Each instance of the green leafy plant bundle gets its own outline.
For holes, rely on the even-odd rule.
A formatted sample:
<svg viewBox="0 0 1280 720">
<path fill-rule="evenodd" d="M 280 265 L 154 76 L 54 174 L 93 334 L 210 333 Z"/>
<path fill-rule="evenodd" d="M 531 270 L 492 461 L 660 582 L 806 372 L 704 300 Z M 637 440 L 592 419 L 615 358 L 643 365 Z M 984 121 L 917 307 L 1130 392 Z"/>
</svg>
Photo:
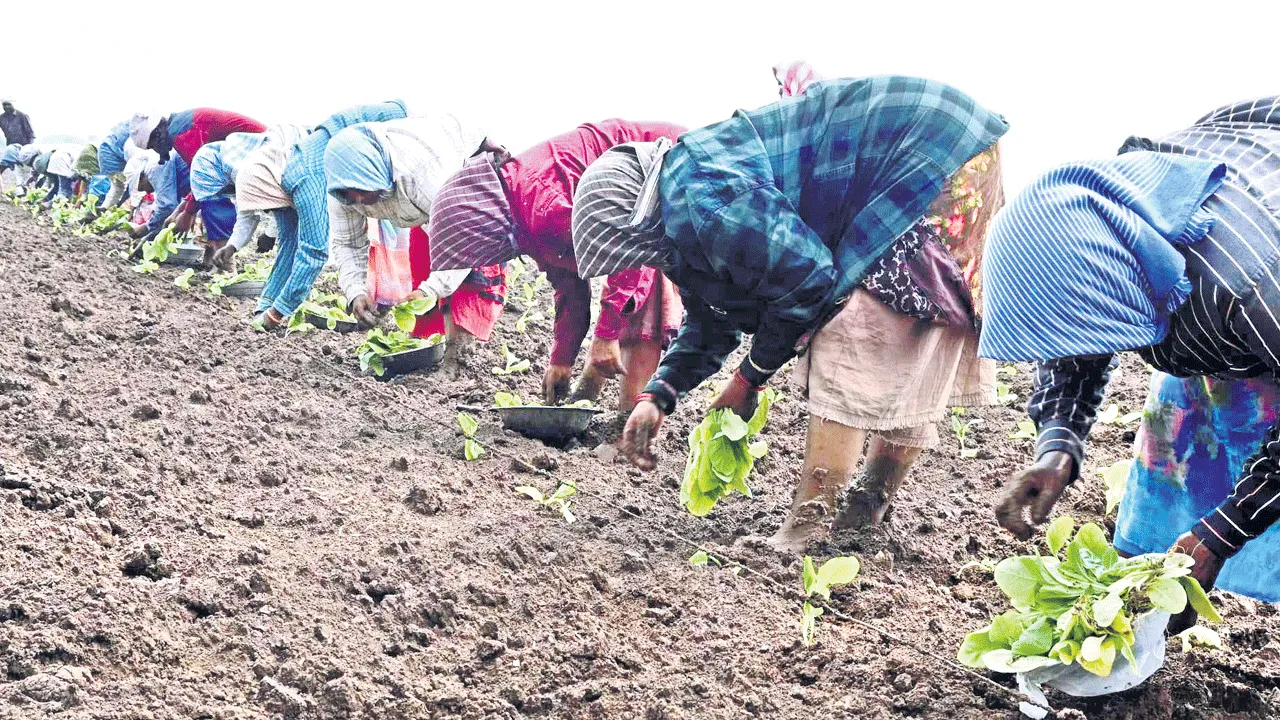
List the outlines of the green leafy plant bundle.
<svg viewBox="0 0 1280 720">
<path fill-rule="evenodd" d="M 1007 673 L 1027 672 L 1048 666 L 1078 664 L 1088 672 L 1108 678 L 1118 655 L 1136 666 L 1134 624 L 1155 610 L 1177 615 L 1189 605 L 1205 618 L 1219 623 L 1221 619 L 1198 582 L 1190 576 L 1191 557 L 1184 554 L 1160 553 L 1121 558 L 1098 525 L 1086 522 L 1076 533 L 1074 519 L 1062 515 L 1048 526 L 1046 542 L 1050 554 L 1015 556 L 1004 559 L 995 567 L 995 580 L 1013 608 L 993 618 L 990 624 L 967 635 L 957 654 L 962 665 Z"/>
</svg>

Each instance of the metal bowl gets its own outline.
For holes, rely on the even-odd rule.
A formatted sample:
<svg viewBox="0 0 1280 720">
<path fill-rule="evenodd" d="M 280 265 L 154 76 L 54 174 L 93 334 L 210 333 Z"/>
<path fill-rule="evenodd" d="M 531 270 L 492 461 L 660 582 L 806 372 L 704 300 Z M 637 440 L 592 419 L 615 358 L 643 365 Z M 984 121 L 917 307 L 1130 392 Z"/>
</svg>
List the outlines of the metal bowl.
<svg viewBox="0 0 1280 720">
<path fill-rule="evenodd" d="M 204 246 L 193 244 L 186 244 L 176 246 L 173 253 L 162 262 L 168 264 L 199 267 L 203 265 L 206 251 Z"/>
<path fill-rule="evenodd" d="M 232 297 L 256 297 L 260 296 L 265 285 L 265 281 L 251 280 L 246 280 L 228 285 L 222 288 L 222 295 Z"/>
<path fill-rule="evenodd" d="M 307 323 L 319 329 L 325 330 L 329 330 L 328 319 L 320 315 L 312 313 L 304 313 L 303 318 Z M 354 331 L 360 328 L 356 322 L 344 321 L 335 321 L 334 331 L 340 333 L 345 333 Z"/>
<path fill-rule="evenodd" d="M 444 341 L 431 346 L 389 354 L 383 357 L 383 365 L 384 373 L 380 378 L 385 379 L 421 370 L 429 370 L 439 365 L 443 358 L 446 346 Z"/>
<path fill-rule="evenodd" d="M 503 427 L 532 438 L 553 442 L 563 442 L 584 432 L 595 415 L 600 411 L 594 408 L 557 407 L 552 406 L 517 406 L 497 409 L 501 416 Z"/>
</svg>

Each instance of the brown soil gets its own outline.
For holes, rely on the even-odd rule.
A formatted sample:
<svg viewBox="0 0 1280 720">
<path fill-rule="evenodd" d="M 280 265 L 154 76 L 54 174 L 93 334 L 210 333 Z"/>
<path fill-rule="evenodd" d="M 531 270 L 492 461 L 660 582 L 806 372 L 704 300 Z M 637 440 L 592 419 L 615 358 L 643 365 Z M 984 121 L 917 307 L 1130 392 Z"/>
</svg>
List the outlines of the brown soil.
<svg viewBox="0 0 1280 720">
<path fill-rule="evenodd" d="M 707 520 L 690 517 L 677 503 L 686 432 L 700 417 L 693 400 L 664 429 L 662 465 L 652 474 L 605 462 L 591 447 L 618 432 L 618 419 L 599 420 L 586 443 L 559 450 L 504 433 L 486 416 L 479 439 L 498 452 L 534 461 L 629 510 L 581 496 L 573 525 L 511 491 L 516 483 L 553 484 L 491 455 L 466 464 L 452 409 L 457 402 L 487 404 L 497 388 L 535 394 L 549 343 L 546 324 L 520 335 L 509 312 L 495 342 L 479 352 L 471 378 L 451 382 L 429 374 L 382 382 L 360 376 L 351 351 L 356 338 L 320 332 L 283 338 L 257 334 L 246 326 L 251 303 L 184 292 L 170 284 L 175 269 L 141 277 L 105 252 L 116 243 L 51 233 L 7 205 L 0 208 L 0 545 L 0 716 L 98 718 L 340 718 L 611 717 L 626 718 L 1014 718 L 1011 698 L 983 683 L 836 618 L 822 618 L 817 648 L 799 646 L 797 603 L 757 579 L 687 562 L 692 549 L 669 539 L 662 527 L 712 546 L 774 531 L 785 513 L 803 449 L 804 413 L 794 398 L 781 403 L 766 433 L 773 449 L 751 481 L 757 497 L 727 499 Z M 842 535 L 816 555 L 855 553 L 864 560 L 862 579 L 834 594 L 837 607 L 950 657 L 963 636 L 1001 608 L 998 589 L 968 562 L 1030 549 L 999 531 L 989 511 L 1004 479 L 1028 460 L 1029 445 L 1005 439 L 1022 415 L 1014 408 L 978 409 L 978 460 L 959 460 L 949 427 L 940 428 L 947 443 L 924 457 L 885 529 Z M 1171 655 L 1167 667 L 1141 688 L 1091 702 L 1054 696 L 1053 702 L 1098 718 L 1264 718 L 1280 712 L 1276 665 L 1280 655 L 1280 626 L 1274 607 L 1217 595 L 1226 616 L 1226 650 Z M 1096 470 L 1129 454 L 1123 430 L 1099 428 L 1084 481 L 1067 494 L 1062 510 L 1096 520 L 1104 507 Z M 740 544 L 730 551 L 767 575 L 797 588 L 800 563 Z M 1126 411 L 1140 406 L 1146 389 L 1142 365 L 1129 361 L 1112 393 Z M 535 367 L 514 379 L 493 376 L 503 340 Z M 1025 396 L 1029 380 L 1024 368 L 1014 387 Z"/>
</svg>

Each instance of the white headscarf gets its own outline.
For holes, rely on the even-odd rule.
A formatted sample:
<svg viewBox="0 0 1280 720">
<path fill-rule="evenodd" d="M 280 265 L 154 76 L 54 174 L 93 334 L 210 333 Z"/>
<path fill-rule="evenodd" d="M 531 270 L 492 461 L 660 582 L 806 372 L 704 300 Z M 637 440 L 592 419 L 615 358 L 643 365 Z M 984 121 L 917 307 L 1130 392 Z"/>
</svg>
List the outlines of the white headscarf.
<svg viewBox="0 0 1280 720">
<path fill-rule="evenodd" d="M 72 154 L 67 148 L 60 147 L 54 150 L 50 158 L 48 169 L 48 173 L 60 177 L 72 178 L 76 176 L 75 165 L 76 155 Z"/>
<path fill-rule="evenodd" d="M 236 207 L 240 212 L 273 210 L 293 206 L 292 198 L 282 186 L 282 176 L 287 162 L 288 154 L 285 148 L 273 144 L 265 145 L 251 155 L 239 170 L 236 183 Z"/>
<path fill-rule="evenodd" d="M 140 178 L 144 175 L 149 176 L 159 165 L 159 155 L 153 151 L 148 150 L 139 152 L 127 161 L 124 170 L 126 183 L 130 193 L 137 193 Z"/>
<path fill-rule="evenodd" d="M 139 112 L 134 115 L 130 123 L 130 140 L 140 148 L 147 148 L 150 141 L 150 136 L 164 118 L 165 114 L 157 112 Z"/>
</svg>

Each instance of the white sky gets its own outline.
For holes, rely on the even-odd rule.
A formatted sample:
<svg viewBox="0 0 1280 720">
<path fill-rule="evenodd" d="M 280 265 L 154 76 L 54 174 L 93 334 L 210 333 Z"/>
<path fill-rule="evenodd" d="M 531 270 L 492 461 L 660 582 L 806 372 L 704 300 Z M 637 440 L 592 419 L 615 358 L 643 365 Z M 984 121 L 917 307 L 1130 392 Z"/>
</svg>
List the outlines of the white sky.
<svg viewBox="0 0 1280 720">
<path fill-rule="evenodd" d="M 0 75 L 0 92 L 29 114 L 37 134 L 99 135 L 140 108 L 174 111 L 206 105 L 239 111 L 267 122 L 318 123 L 331 112 L 353 104 L 401 97 L 413 111 L 453 112 L 474 120 L 514 152 L 587 121 L 613 116 L 704 125 L 777 98 L 770 66 L 781 60 L 806 59 L 829 77 L 892 73 L 920 75 L 948 81 L 1012 122 L 1004 143 L 1007 185 L 1013 189 L 1060 161 L 1110 155 L 1129 134 L 1156 135 L 1180 128 L 1217 106 L 1243 98 L 1280 93 L 1280 65 L 1276 53 L 1280 3 L 1275 0 L 1203 3 L 1074 0 L 1058 3 L 1000 0 L 840 2 L 654 0 L 648 3 L 580 2 L 383 2 L 369 0 L 316 3 L 230 0 L 136 4 L 74 0 L 26 4 L 20 28 L 5 27 L 6 68 Z"/>
</svg>

